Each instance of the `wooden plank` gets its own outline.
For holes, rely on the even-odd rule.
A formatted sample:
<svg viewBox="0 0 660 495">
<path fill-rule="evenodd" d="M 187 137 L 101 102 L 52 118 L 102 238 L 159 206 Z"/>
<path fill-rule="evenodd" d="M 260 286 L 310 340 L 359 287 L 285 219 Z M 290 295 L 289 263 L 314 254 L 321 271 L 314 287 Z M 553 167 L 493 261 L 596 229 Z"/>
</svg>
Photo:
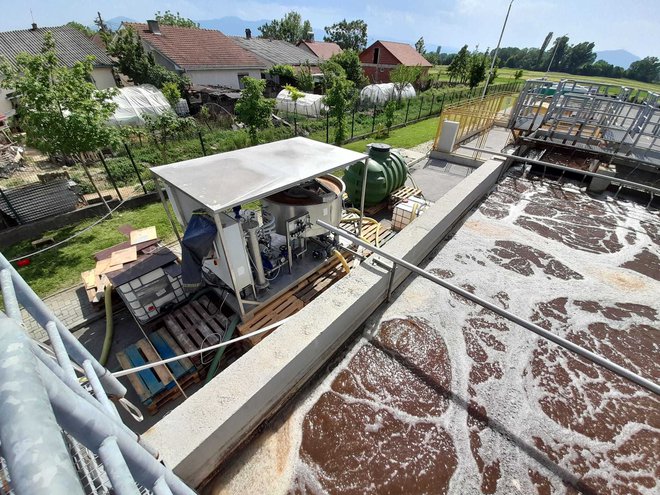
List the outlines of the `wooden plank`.
<svg viewBox="0 0 660 495">
<path fill-rule="evenodd" d="M 201 316 L 193 309 L 192 305 L 185 305 L 179 309 L 186 313 L 190 319 L 194 327 L 203 335 L 203 340 L 200 345 L 204 344 L 213 338 L 214 333 L 206 322 L 202 320 Z"/>
<path fill-rule="evenodd" d="M 176 355 L 173 350 L 157 332 L 156 332 L 149 335 L 149 339 L 162 359 L 166 359 L 177 356 Z M 166 365 L 177 379 L 184 375 L 188 371 L 178 361 L 174 361 Z"/>
<path fill-rule="evenodd" d="M 138 375 L 149 392 L 146 401 L 152 396 L 163 390 L 163 384 L 157 378 L 152 369 L 148 369 L 131 375 Z M 135 367 L 147 364 L 147 362 L 139 352 L 137 345 L 132 345 L 123 350 L 131 362 L 131 367 Z"/>
<path fill-rule="evenodd" d="M 137 245 L 137 244 L 156 239 L 157 237 L 156 227 L 154 225 L 149 227 L 131 231 L 129 235 L 130 245 Z"/>
<path fill-rule="evenodd" d="M 130 241 L 126 241 L 110 247 L 100 251 L 94 254 L 95 259 L 98 261 L 111 257 L 112 253 L 121 250 L 131 247 Z M 159 239 L 155 239 L 148 241 L 135 245 L 136 249 L 139 253 L 146 250 L 159 242 Z"/>
<path fill-rule="evenodd" d="M 177 343 L 172 336 L 168 333 L 166 329 L 162 328 L 157 331 L 157 332 L 161 337 L 170 347 L 176 355 L 180 356 L 186 353 L 182 349 Z M 189 358 L 185 358 L 178 361 L 185 369 L 187 371 L 194 370 L 195 366 Z"/>
<path fill-rule="evenodd" d="M 110 258 L 110 265 L 122 265 L 137 260 L 137 251 L 135 246 L 131 246 L 128 248 L 113 252 Z"/>
<path fill-rule="evenodd" d="M 190 340 L 190 339 L 183 329 L 171 314 L 164 317 L 164 321 L 167 329 L 174 337 L 183 348 L 186 352 L 190 352 L 199 348 Z"/>
<path fill-rule="evenodd" d="M 144 339 L 140 339 L 135 345 L 142 351 L 148 362 L 156 362 L 160 360 L 160 358 L 154 350 L 149 342 Z M 172 377 L 163 364 L 152 369 L 156 374 L 165 387 L 168 383 L 172 381 Z"/>
<path fill-rule="evenodd" d="M 201 320 L 206 323 L 210 329 L 211 333 L 207 338 L 207 342 L 212 345 L 220 342 L 220 339 L 223 334 L 225 329 L 221 327 L 198 301 L 193 301 L 191 304 L 200 316 Z"/>
<path fill-rule="evenodd" d="M 118 227 L 117 228 L 118 231 L 124 235 L 129 236 L 131 232 L 135 230 L 135 228 L 129 224 L 123 224 Z"/>
<path fill-rule="evenodd" d="M 131 384 L 142 401 L 149 399 L 151 395 L 145 386 L 142 380 L 141 380 L 136 373 L 127 375 L 129 380 Z M 116 353 L 117 359 L 121 366 L 124 370 L 133 368 L 132 362 L 124 352 L 121 351 Z"/>
<path fill-rule="evenodd" d="M 93 269 L 91 270 L 85 271 L 81 273 L 81 277 L 83 281 L 84 285 L 86 289 L 95 288 L 96 286 L 96 281 L 95 270 Z"/>
</svg>

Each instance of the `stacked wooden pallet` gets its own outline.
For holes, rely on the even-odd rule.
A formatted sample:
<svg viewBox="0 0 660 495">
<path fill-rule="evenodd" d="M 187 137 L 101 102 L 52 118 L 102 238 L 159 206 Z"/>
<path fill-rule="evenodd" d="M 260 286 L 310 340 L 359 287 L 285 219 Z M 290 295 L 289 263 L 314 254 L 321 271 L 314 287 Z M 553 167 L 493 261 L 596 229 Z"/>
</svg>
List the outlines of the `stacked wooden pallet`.
<svg viewBox="0 0 660 495">
<path fill-rule="evenodd" d="M 346 274 L 342 264 L 336 258 L 332 258 L 312 274 L 297 283 L 274 300 L 257 310 L 252 318 L 246 322 L 238 325 L 237 330 L 240 335 L 245 335 L 282 320 L 296 313 Z M 252 346 L 256 345 L 271 332 L 267 332 L 247 339 Z M 352 254 L 347 252 L 343 254 L 347 261 L 352 261 Z"/>
<path fill-rule="evenodd" d="M 184 388 L 201 380 L 193 363 L 186 358 L 173 362 L 128 375 L 128 379 L 138 395 L 142 404 L 146 406 L 151 415 L 156 413 L 158 409 L 168 402 L 178 397 L 181 392 L 179 387 Z M 163 328 L 149 335 L 149 340 L 143 338 L 125 349 L 117 353 L 117 358 L 123 369 L 129 369 L 183 354 L 183 350 Z"/>
<path fill-rule="evenodd" d="M 393 192 L 390 196 L 388 205 L 390 210 L 391 210 L 395 207 L 397 203 L 404 201 L 414 196 L 422 196 L 422 190 L 417 188 L 405 186 L 400 188 Z"/>
</svg>

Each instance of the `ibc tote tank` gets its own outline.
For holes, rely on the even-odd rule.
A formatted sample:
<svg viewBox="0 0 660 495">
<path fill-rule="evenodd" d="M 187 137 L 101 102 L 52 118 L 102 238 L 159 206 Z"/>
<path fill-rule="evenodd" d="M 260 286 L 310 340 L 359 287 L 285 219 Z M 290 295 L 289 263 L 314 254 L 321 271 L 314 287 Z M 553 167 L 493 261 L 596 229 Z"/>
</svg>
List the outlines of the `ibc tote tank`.
<svg viewBox="0 0 660 495">
<path fill-rule="evenodd" d="M 407 166 L 403 157 L 395 151 L 391 151 L 391 145 L 380 143 L 370 144 L 368 152 L 369 160 L 365 201 L 365 206 L 372 206 L 382 201 L 391 193 L 405 184 L 407 176 Z M 343 177 L 349 199 L 355 205 L 359 205 L 361 200 L 362 182 L 364 174 L 364 162 L 360 161 L 349 166 Z"/>
</svg>

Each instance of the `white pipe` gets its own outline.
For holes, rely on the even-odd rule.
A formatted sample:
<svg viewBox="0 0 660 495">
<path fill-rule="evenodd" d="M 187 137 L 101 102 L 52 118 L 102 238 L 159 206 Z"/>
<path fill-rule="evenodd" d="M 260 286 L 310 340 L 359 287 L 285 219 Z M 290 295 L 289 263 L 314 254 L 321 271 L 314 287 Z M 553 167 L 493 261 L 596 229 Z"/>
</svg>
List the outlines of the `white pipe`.
<svg viewBox="0 0 660 495">
<path fill-rule="evenodd" d="M 144 365 L 126 370 L 119 371 L 112 374 L 116 378 L 139 372 L 148 369 L 193 356 L 238 342 L 271 330 L 287 322 L 287 321 L 293 317 L 288 317 L 280 321 L 272 324 L 263 328 L 247 334 L 227 341 L 184 354 L 162 360 L 157 362 Z"/>
</svg>

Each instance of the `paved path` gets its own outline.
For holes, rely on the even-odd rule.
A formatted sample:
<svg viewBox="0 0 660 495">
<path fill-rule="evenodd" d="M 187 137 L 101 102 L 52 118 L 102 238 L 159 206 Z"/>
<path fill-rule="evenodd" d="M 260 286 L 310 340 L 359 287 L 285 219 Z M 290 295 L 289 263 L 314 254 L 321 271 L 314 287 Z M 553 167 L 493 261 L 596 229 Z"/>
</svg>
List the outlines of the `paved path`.
<svg viewBox="0 0 660 495">
<path fill-rule="evenodd" d="M 88 300 L 84 287 L 81 285 L 66 289 L 45 298 L 44 301 L 54 314 L 58 318 L 70 329 L 74 329 L 84 324 L 95 320 L 104 317 L 104 308 L 102 303 L 94 307 Z M 27 332 L 34 338 L 42 341 L 47 339 L 46 331 L 23 309 L 22 311 L 24 324 Z"/>
</svg>

